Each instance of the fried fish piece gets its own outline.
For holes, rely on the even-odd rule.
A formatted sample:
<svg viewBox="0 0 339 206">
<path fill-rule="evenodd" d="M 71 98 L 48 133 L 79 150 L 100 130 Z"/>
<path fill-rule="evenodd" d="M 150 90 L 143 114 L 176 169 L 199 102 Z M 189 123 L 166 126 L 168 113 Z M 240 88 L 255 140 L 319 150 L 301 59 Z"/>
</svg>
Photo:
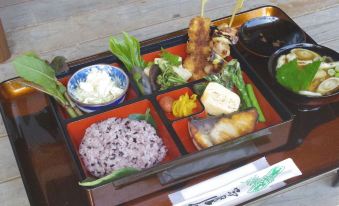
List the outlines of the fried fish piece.
<svg viewBox="0 0 339 206">
<path fill-rule="evenodd" d="M 249 133 L 253 131 L 255 128 L 258 116 L 256 109 L 250 109 L 250 110 L 239 112 L 234 114 L 230 117 L 229 118 L 225 117 L 220 119 L 211 131 L 210 133 L 210 137 L 211 139 L 214 144 L 218 144 L 231 140 Z"/>
<path fill-rule="evenodd" d="M 191 135 L 194 143 L 198 149 L 205 148 L 228 141 L 232 140 L 239 137 L 250 133 L 254 131 L 258 116 L 257 110 L 253 108 L 251 109 L 234 113 L 229 115 L 225 115 L 221 117 L 215 117 L 203 119 L 193 120 L 192 119 L 189 125 Z"/>
</svg>

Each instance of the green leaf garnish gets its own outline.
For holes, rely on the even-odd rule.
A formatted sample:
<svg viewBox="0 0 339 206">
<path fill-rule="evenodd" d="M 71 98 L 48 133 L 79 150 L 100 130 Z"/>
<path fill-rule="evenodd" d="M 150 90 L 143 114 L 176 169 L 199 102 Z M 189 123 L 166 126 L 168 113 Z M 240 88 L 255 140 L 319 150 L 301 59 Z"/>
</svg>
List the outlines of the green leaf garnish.
<svg viewBox="0 0 339 206">
<path fill-rule="evenodd" d="M 121 61 L 127 69 L 129 71 L 131 71 L 133 67 L 138 67 L 142 69 L 144 69 L 146 65 L 146 64 L 142 58 L 140 52 L 140 44 L 138 40 L 134 37 L 124 32 L 123 33 L 123 39 L 121 40 L 118 39 L 113 37 L 110 38 L 110 49 L 113 54 Z"/>
<path fill-rule="evenodd" d="M 277 69 L 276 78 L 279 83 L 283 86 L 293 91 L 294 92 L 298 92 L 303 90 L 307 90 L 319 68 L 321 61 L 314 61 L 313 63 L 309 64 L 302 68 L 301 69 L 298 65 L 297 60 L 293 60 L 283 65 L 279 68 Z"/>
<path fill-rule="evenodd" d="M 156 124 L 150 112 L 150 110 L 148 107 L 145 113 L 146 114 L 132 114 L 128 116 L 129 119 L 134 120 L 139 120 L 139 121 L 143 120 L 150 124 L 155 128 L 156 128 Z"/>
<path fill-rule="evenodd" d="M 175 55 L 169 52 L 162 48 L 161 51 L 161 58 L 165 60 L 172 66 L 180 66 L 182 64 L 180 56 Z"/>
<path fill-rule="evenodd" d="M 126 168 L 119 169 L 114 171 L 110 174 L 98 179 L 93 178 L 91 177 L 87 178 L 81 182 L 78 183 L 80 184 L 78 185 L 87 187 L 100 186 L 118 179 L 123 177 L 129 175 L 133 174 L 139 171 L 139 170 L 130 167 L 126 167 Z"/>
<path fill-rule="evenodd" d="M 74 105 L 66 96 L 66 90 L 65 86 L 60 83 L 57 79 L 55 70 L 51 67 L 47 61 L 40 58 L 35 52 L 30 52 L 23 55 L 17 57 L 13 60 L 12 64 L 13 64 L 17 74 L 24 79 L 20 82 L 26 86 L 30 86 L 55 98 L 55 99 L 60 105 L 64 107 L 70 116 L 71 117 L 75 117 L 81 115 L 81 113 L 78 109 L 74 107 Z"/>
</svg>

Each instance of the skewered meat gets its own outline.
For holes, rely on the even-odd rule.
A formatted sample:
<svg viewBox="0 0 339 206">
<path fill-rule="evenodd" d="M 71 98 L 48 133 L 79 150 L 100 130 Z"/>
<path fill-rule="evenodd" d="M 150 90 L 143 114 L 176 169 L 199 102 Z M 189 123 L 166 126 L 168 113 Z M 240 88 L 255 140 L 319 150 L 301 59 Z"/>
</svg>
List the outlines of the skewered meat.
<svg viewBox="0 0 339 206">
<path fill-rule="evenodd" d="M 190 22 L 188 32 L 188 36 L 191 42 L 192 41 L 197 42 L 202 41 L 207 42 L 209 41 L 211 20 L 208 18 L 198 16 L 190 20 Z"/>
<path fill-rule="evenodd" d="M 222 24 L 214 31 L 211 43 L 211 49 L 212 51 L 210 57 L 208 58 L 209 62 L 209 64 L 205 67 L 204 71 L 207 73 L 216 73 L 220 71 L 225 63 L 225 58 L 230 55 L 230 44 L 234 44 L 238 41 L 238 37 L 236 36 L 237 32 L 236 28 L 231 28 L 227 26 L 229 25 Z"/>
<path fill-rule="evenodd" d="M 194 55 L 190 55 L 188 56 L 187 56 L 184 62 L 184 64 L 183 66 L 192 73 L 192 75 L 191 79 L 193 80 L 197 80 L 203 78 L 206 74 L 204 71 L 204 69 L 207 63 L 207 58 L 203 57 L 205 56 Z"/>
<path fill-rule="evenodd" d="M 207 74 L 203 71 L 208 62 L 207 58 L 209 57 L 210 53 L 210 28 L 211 22 L 210 18 L 200 17 L 201 16 L 193 18 L 190 22 L 188 32 L 189 41 L 187 44 L 187 53 L 188 55 L 184 61 L 184 67 L 192 73 L 192 80 L 197 80 L 202 78 Z"/>
</svg>

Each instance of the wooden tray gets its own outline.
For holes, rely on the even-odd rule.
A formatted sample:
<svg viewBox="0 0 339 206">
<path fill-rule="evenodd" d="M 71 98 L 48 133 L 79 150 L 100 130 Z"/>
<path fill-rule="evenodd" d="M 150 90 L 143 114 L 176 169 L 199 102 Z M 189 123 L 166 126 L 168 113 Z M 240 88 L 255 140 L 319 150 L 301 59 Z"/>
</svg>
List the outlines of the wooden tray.
<svg viewBox="0 0 339 206">
<path fill-rule="evenodd" d="M 64 132 L 53 115 L 55 108 L 50 104 L 50 100 L 43 95 L 26 88 L 16 87 L 15 80 L 10 80 L 0 84 L 1 90 L 0 96 L 1 104 L 1 110 L 7 130 L 31 204 L 36 205 L 46 204 L 53 205 L 63 205 L 67 203 L 71 205 L 84 205 L 89 204 L 102 205 L 113 204 L 111 193 L 113 185 L 98 188 L 86 192 L 77 187 L 78 175 L 78 165 L 73 163 L 67 151 L 63 136 Z M 293 158 L 302 171 L 303 175 L 288 182 L 287 187 L 311 177 L 336 168 L 339 162 L 337 141 L 335 137 L 336 129 L 335 125 L 339 123 L 338 114 L 338 103 L 320 109 L 315 113 L 306 113 L 310 116 L 316 116 L 321 120 L 313 124 L 315 129 L 311 133 L 305 132 L 305 143 L 296 149 L 287 152 L 283 147 L 280 152 L 268 154 L 268 160 L 273 163 L 289 157 Z M 171 188 L 140 198 L 128 203 L 132 205 L 170 205 L 167 196 L 168 192 L 186 186 L 196 183 L 204 179 L 246 163 L 248 160 L 232 164 L 228 164 L 218 168 L 207 171 L 204 175 Z M 248 19 L 264 15 L 272 15 L 291 20 L 286 14 L 276 7 L 267 6 L 242 13 L 237 16 L 235 24 L 240 25 Z M 239 52 L 240 48 L 234 49 L 238 53 L 238 58 L 246 63 L 241 55 L 246 56 L 249 62 L 248 67 L 262 69 L 256 70 L 264 80 L 268 80 L 265 74 L 266 60 L 254 58 L 245 52 Z M 107 52 L 72 62 L 73 71 L 84 66 L 98 62 L 109 61 L 105 63 L 111 63 L 111 55 Z M 187 31 L 184 30 L 143 42 L 143 46 L 153 45 L 185 33 Z M 140 188 L 132 186 L 129 192 L 122 193 L 120 198 L 125 200 Z M 298 117 L 308 120 L 305 115 L 289 105 L 287 106 L 296 113 Z M 226 22 L 228 18 L 215 21 L 217 23 Z M 302 127 L 298 124 L 293 124 L 299 131 Z M 313 42 L 312 38 L 308 37 L 308 42 Z M 292 143 L 295 136 L 291 133 Z M 303 122 L 299 119 L 297 123 Z M 154 185 L 159 185 L 156 181 Z"/>
</svg>

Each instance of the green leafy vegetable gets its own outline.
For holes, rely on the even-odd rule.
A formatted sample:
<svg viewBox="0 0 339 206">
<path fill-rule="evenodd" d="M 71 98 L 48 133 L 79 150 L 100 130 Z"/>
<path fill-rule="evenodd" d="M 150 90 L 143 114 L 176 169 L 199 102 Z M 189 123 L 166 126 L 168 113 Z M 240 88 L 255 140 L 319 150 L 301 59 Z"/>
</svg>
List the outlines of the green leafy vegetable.
<svg viewBox="0 0 339 206">
<path fill-rule="evenodd" d="M 162 48 L 161 58 L 158 58 L 154 63 L 158 65 L 161 70 L 161 74 L 157 76 L 157 84 L 160 85 L 160 89 L 162 90 L 167 89 L 171 87 L 183 84 L 187 82 L 187 81 L 178 74 L 174 69 L 180 66 L 181 66 L 182 62 L 180 57 L 176 55 L 170 53 L 163 49 Z"/>
<path fill-rule="evenodd" d="M 121 61 L 129 72 L 133 73 L 133 77 L 137 83 L 138 87 L 143 94 L 145 94 L 145 92 L 142 83 L 143 82 L 141 74 L 136 74 L 133 72 L 133 68 L 137 67 L 138 69 L 142 71 L 146 66 L 145 62 L 142 58 L 140 52 L 140 44 L 138 40 L 134 37 L 124 32 L 123 33 L 123 39 L 121 40 L 118 39 L 113 37 L 110 38 L 110 49 L 113 54 Z"/>
<path fill-rule="evenodd" d="M 71 117 L 75 117 L 82 114 L 74 105 L 67 96 L 66 89 L 55 77 L 55 72 L 51 66 L 44 60 L 40 59 L 35 53 L 27 53 L 27 54 L 16 57 L 12 63 L 18 75 L 26 81 L 21 81 L 24 85 L 32 87 L 36 89 L 54 97 L 57 102 L 66 109 L 66 110 Z"/>
<path fill-rule="evenodd" d="M 208 84 L 208 82 L 201 82 L 193 85 L 193 89 L 194 93 L 200 96 L 202 95 L 204 91 Z"/>
<path fill-rule="evenodd" d="M 175 66 L 180 66 L 182 64 L 181 57 L 173 54 L 163 49 L 161 49 L 161 58 L 167 61 L 170 65 Z"/>
<path fill-rule="evenodd" d="M 295 92 L 298 92 L 303 90 L 307 90 L 319 68 L 321 61 L 315 61 L 312 63 L 307 65 L 303 68 L 299 68 L 298 65 L 297 60 L 293 60 L 283 65 L 279 68 L 277 69 L 276 78 L 279 83 L 283 86 Z"/>
<path fill-rule="evenodd" d="M 253 88 L 251 84 L 246 84 L 246 88 L 252 104 L 256 109 L 258 113 L 258 118 L 259 122 L 265 122 L 266 120 L 261 108 L 258 102 L 254 92 Z"/>
<path fill-rule="evenodd" d="M 119 58 L 119 60 L 123 62 L 123 63 L 129 72 L 134 67 L 145 68 L 146 64 L 142 58 L 140 52 L 140 44 L 138 40 L 134 37 L 132 36 L 127 33 L 123 32 L 123 40 L 120 40 L 116 38 L 112 37 L 110 39 L 110 49 L 113 54 Z"/>
<path fill-rule="evenodd" d="M 161 73 L 157 78 L 157 82 L 160 86 L 161 84 L 161 90 L 167 89 L 174 86 L 180 85 L 186 83 L 186 81 L 182 78 L 176 73 L 175 73 L 173 69 L 169 68 Z"/>
<path fill-rule="evenodd" d="M 156 128 L 156 124 L 150 112 L 150 109 L 148 108 L 145 113 L 146 114 L 132 114 L 128 116 L 129 119 L 134 120 L 144 120 L 148 123 L 150 124 L 155 128 Z"/>
<path fill-rule="evenodd" d="M 118 179 L 135 173 L 140 171 L 134 168 L 127 167 L 125 168 L 119 169 L 114 171 L 110 174 L 98 179 L 91 178 L 87 178 L 81 182 L 79 182 L 80 187 L 81 186 L 90 187 L 96 186 L 100 186 Z"/>
<path fill-rule="evenodd" d="M 234 84 L 233 83 L 231 80 L 230 76 L 227 70 L 223 70 L 219 73 L 213 74 L 211 74 L 205 77 L 206 80 L 210 82 L 215 82 L 220 84 L 224 86 L 229 89 L 232 89 Z"/>
<path fill-rule="evenodd" d="M 211 74 L 203 78 L 205 79 L 209 82 L 214 82 L 218 83 L 231 90 L 232 90 L 234 85 L 232 81 L 231 76 L 228 70 L 224 69 L 219 73 Z M 204 82 L 200 82 L 202 83 L 195 84 L 193 87 L 195 93 L 199 95 L 202 95 L 208 83 Z"/>
<path fill-rule="evenodd" d="M 244 105 L 245 109 L 253 106 L 251 102 L 248 94 L 246 88 L 245 84 L 243 80 L 242 73 L 240 66 L 240 63 L 235 59 L 232 60 L 226 64 L 222 71 L 225 76 L 225 78 L 227 77 L 231 80 L 234 85 L 238 90 L 240 94 L 240 96 Z"/>
</svg>

